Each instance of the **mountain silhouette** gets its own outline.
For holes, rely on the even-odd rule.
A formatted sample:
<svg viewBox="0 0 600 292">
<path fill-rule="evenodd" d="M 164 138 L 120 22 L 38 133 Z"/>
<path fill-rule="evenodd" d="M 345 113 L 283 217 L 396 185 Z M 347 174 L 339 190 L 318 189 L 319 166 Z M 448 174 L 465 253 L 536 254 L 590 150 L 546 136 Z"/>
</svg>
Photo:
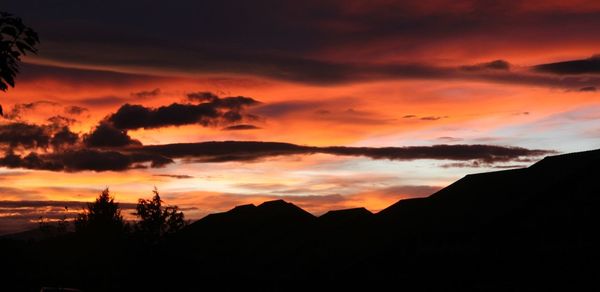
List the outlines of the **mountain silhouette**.
<svg viewBox="0 0 600 292">
<path fill-rule="evenodd" d="M 0 239 L 7 239 L 21 241 L 36 241 L 43 240 L 59 236 L 67 231 L 63 232 L 62 233 L 57 224 L 47 224 L 42 228 L 37 228 L 19 232 L 4 235 L 0 237 Z"/>
<path fill-rule="evenodd" d="M 547 157 L 527 168 L 468 175 L 447 187 L 425 198 L 402 200 L 376 214 L 380 219 L 393 222 L 396 227 L 400 225 L 405 228 L 434 229 L 448 231 L 473 231 L 487 224 L 499 224 L 499 220 L 507 220 L 510 216 L 514 222 L 516 214 L 525 213 L 533 214 L 533 210 L 558 214 L 562 213 L 568 208 L 584 207 L 584 201 L 593 204 L 599 203 L 588 196 L 590 192 L 596 192 L 600 189 L 593 181 L 598 179 L 600 160 L 600 150 L 595 150 Z M 535 218 L 541 219 L 551 215 L 546 214 L 536 213 Z M 559 210 L 547 209 L 551 205 L 563 209 Z M 577 216 L 570 213 L 561 216 Z"/>
<path fill-rule="evenodd" d="M 391 245 L 401 242 L 414 253 L 420 253 L 427 249 L 437 250 L 439 259 L 421 258 L 422 263 L 435 263 L 438 270 L 432 265 L 422 270 L 441 277 L 448 278 L 450 282 L 471 288 L 474 284 L 489 288 L 510 290 L 519 282 L 523 282 L 518 289 L 537 290 L 541 287 L 571 289 L 596 278 L 590 274 L 594 269 L 590 263 L 597 262 L 599 237 L 597 230 L 600 214 L 597 210 L 600 206 L 600 187 L 597 182 L 600 177 L 600 150 L 595 150 L 547 157 L 527 168 L 468 175 L 447 187 L 426 198 L 402 200 L 378 213 L 381 228 L 388 232 L 388 246 L 379 250 L 389 250 Z M 399 258 L 392 253 L 387 253 L 389 259 Z M 456 266 L 446 266 L 451 260 L 455 261 Z M 465 280 L 465 272 L 474 280 Z M 503 277 L 495 277 L 490 273 L 500 273 Z"/>
<path fill-rule="evenodd" d="M 87 283 L 110 279 L 109 287 L 114 291 L 148 291 L 185 290 L 189 287 L 217 287 L 221 291 L 278 291 L 331 290 L 381 290 L 390 288 L 411 291 L 500 291 L 577 290 L 597 285 L 597 266 L 600 261 L 598 223 L 600 219 L 600 150 L 595 150 L 547 157 L 527 168 L 468 175 L 428 197 L 402 200 L 375 214 L 363 208 L 330 211 L 317 217 L 284 200 L 267 201 L 259 205 L 240 205 L 226 212 L 209 215 L 193 223 L 156 246 L 140 246 L 134 240 L 117 245 L 119 268 L 107 279 L 98 266 L 79 263 L 77 252 L 90 253 L 73 235 L 22 245 L 5 238 L 0 245 L 20 251 L 9 254 L 7 267 L 17 267 L 4 272 L 12 281 L 57 286 L 56 282 L 49 283 L 42 270 L 23 272 L 30 266 L 39 266 L 64 253 L 72 259 L 55 264 L 53 279 L 61 279 L 63 287 L 84 287 L 86 291 L 102 291 Z M 162 281 L 141 282 L 135 280 L 154 273 L 160 268 Z"/>
<path fill-rule="evenodd" d="M 328 211 L 328 212 L 319 217 L 319 221 L 326 223 L 333 224 L 350 224 L 363 221 L 367 221 L 373 217 L 373 213 L 363 207 L 358 208 L 353 208 L 349 209 Z"/>
<path fill-rule="evenodd" d="M 288 229 L 292 229 L 302 227 L 315 221 L 317 217 L 291 203 L 286 202 L 282 200 L 274 200 L 265 202 L 257 206 L 251 204 L 238 206 L 226 212 L 211 214 L 189 225 L 184 232 L 186 235 L 207 234 L 214 234 L 214 236 L 233 234 L 237 236 L 244 234 L 251 236 L 263 232 L 284 232 Z"/>
</svg>

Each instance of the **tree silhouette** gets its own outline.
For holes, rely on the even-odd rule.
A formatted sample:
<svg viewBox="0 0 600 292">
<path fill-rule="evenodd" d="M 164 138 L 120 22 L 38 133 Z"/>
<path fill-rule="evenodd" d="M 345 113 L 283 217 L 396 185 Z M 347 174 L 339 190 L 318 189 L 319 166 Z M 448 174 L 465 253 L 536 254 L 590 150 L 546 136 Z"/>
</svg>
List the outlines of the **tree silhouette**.
<svg viewBox="0 0 600 292">
<path fill-rule="evenodd" d="M 109 238 L 118 236 L 122 234 L 126 231 L 127 226 L 122 217 L 120 208 L 118 203 L 114 202 L 114 197 L 111 196 L 108 188 L 106 188 L 93 203 L 89 203 L 83 213 L 79 214 L 75 221 L 76 232 L 84 234 Z"/>
<path fill-rule="evenodd" d="M 181 211 L 180 213 L 178 206 L 168 206 L 164 207 L 162 204 L 163 202 L 156 187 L 153 191 L 154 195 L 150 200 L 139 199 L 136 209 L 137 210 L 136 215 L 140 217 L 140 221 L 136 224 L 136 230 L 144 236 L 151 240 L 156 240 L 167 234 L 173 233 L 179 230 L 185 226 L 184 215 Z"/>
<path fill-rule="evenodd" d="M 67 219 L 67 215 L 64 215 L 53 224 L 50 219 L 43 216 L 40 216 L 38 220 L 38 229 L 43 236 L 43 237 L 47 238 L 59 236 L 66 234 L 69 230 L 69 223 L 70 223 Z M 68 207 L 65 206 L 65 214 L 68 212 Z"/>
<path fill-rule="evenodd" d="M 8 86 L 14 87 L 15 83 L 14 79 L 19 71 L 19 64 L 21 61 L 20 57 L 27 54 L 28 52 L 36 54 L 37 50 L 35 46 L 39 43 L 39 38 L 37 33 L 32 29 L 23 24 L 21 19 L 11 14 L 4 12 L 0 12 L 0 90 L 4 91 L 8 90 Z M 0 115 L 3 114 L 1 104 L 0 106 Z"/>
</svg>

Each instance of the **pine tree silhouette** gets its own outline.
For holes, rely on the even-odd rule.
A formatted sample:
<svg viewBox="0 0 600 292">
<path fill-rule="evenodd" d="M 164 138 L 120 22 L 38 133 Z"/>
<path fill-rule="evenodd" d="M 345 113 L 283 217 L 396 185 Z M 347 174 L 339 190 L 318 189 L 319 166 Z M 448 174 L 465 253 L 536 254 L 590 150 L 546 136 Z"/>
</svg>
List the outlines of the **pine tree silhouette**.
<svg viewBox="0 0 600 292">
<path fill-rule="evenodd" d="M 123 219 L 119 205 L 110 194 L 109 190 L 107 187 L 92 204 L 90 202 L 84 212 L 79 214 L 75 221 L 76 232 L 90 236 L 97 237 L 95 236 L 110 238 L 116 237 L 122 235 L 126 230 L 127 226 Z"/>
<path fill-rule="evenodd" d="M 178 206 L 163 206 L 158 190 L 155 188 L 153 191 L 154 196 L 149 200 L 143 199 L 139 199 L 136 209 L 137 210 L 136 215 L 140 217 L 140 221 L 136 224 L 136 231 L 143 236 L 151 241 L 155 241 L 167 234 L 173 233 L 179 230 L 185 226 L 184 213 L 179 211 Z"/>
</svg>

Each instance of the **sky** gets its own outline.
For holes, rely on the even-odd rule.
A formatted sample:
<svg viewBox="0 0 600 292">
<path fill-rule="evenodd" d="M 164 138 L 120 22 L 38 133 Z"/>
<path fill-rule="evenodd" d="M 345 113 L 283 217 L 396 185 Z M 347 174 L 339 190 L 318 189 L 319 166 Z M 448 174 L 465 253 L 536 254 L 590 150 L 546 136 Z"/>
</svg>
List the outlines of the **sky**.
<svg viewBox="0 0 600 292">
<path fill-rule="evenodd" d="M 73 215 L 108 186 L 129 219 L 138 198 L 149 198 L 155 186 L 167 204 L 178 205 L 191 220 L 238 205 L 276 199 L 290 201 L 318 216 L 329 210 L 362 207 L 377 212 L 401 199 L 427 196 L 470 173 L 525 167 L 548 155 L 600 148 L 600 33 L 600 3 L 596 1 L 456 1 L 332 0 L 308 1 L 243 0 L 149 2 L 136 0 L 45 1 L 23 0 L 4 3 L 2 9 L 19 16 L 40 35 L 39 54 L 25 57 L 14 88 L 0 94 L 5 116 L 0 118 L 0 235 L 34 226 L 41 216 L 52 220 Z"/>
</svg>

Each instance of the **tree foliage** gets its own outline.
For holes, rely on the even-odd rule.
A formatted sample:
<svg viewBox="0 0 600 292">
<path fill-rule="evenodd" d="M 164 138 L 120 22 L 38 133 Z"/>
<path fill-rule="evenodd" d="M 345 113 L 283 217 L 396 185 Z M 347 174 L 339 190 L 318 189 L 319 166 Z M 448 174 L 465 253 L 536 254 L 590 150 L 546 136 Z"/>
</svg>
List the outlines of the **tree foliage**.
<svg viewBox="0 0 600 292">
<path fill-rule="evenodd" d="M 66 213 L 68 212 L 68 207 L 65 206 L 65 215 L 54 223 L 48 218 L 40 216 L 38 222 L 38 229 L 45 238 L 60 236 L 66 234 L 69 230 L 69 226 L 70 222 L 68 221 Z"/>
<path fill-rule="evenodd" d="M 75 221 L 75 226 L 78 233 L 90 234 L 96 236 L 103 236 L 112 237 L 120 235 L 126 231 L 127 226 L 123 219 L 119 205 L 119 204 L 114 201 L 114 197 L 111 196 L 108 188 L 106 188 L 93 203 L 89 203 L 83 213 L 79 214 Z"/>
<path fill-rule="evenodd" d="M 137 210 L 136 215 L 140 217 L 140 221 L 136 224 L 136 230 L 142 234 L 152 239 L 157 239 L 167 234 L 173 233 L 179 230 L 185 226 L 184 213 L 180 212 L 178 206 L 163 206 L 163 202 L 157 189 L 153 189 L 154 196 L 150 199 L 139 199 L 136 209 Z"/>
<path fill-rule="evenodd" d="M 0 91 L 6 91 L 9 87 L 14 87 L 16 74 L 19 72 L 19 65 L 21 61 L 21 56 L 31 53 L 37 54 L 36 46 L 39 42 L 38 34 L 32 29 L 24 24 L 20 18 L 5 12 L 0 12 Z M 0 104 L 0 117 L 4 114 Z"/>
<path fill-rule="evenodd" d="M 8 86 L 14 87 L 15 83 L 14 79 L 19 70 L 20 57 L 29 53 L 37 53 L 36 46 L 39 42 L 38 34 L 32 29 L 24 24 L 20 18 L 5 12 L 0 12 L 0 90 L 4 91 L 8 90 Z"/>
</svg>

